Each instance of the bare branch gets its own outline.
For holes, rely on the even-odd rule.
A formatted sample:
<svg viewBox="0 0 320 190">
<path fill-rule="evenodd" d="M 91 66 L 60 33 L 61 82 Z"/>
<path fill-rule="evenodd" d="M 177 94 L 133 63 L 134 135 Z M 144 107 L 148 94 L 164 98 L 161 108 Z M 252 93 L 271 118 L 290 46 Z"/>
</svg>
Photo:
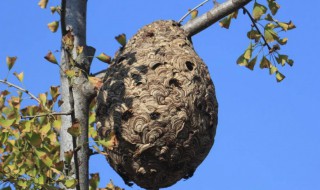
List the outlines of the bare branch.
<svg viewBox="0 0 320 190">
<path fill-rule="evenodd" d="M 62 115 L 71 115 L 72 112 L 51 112 L 53 113 L 37 114 L 39 115 L 29 116 L 21 116 L 22 119 L 35 118 L 46 116 Z"/>
<path fill-rule="evenodd" d="M 187 12 L 178 22 L 179 23 L 181 23 L 190 13 L 191 15 L 191 12 L 197 9 L 202 6 L 210 0 L 205 0 L 205 1 L 201 3 L 192 9 Z"/>
<path fill-rule="evenodd" d="M 188 33 L 189 38 L 190 37 L 200 32 L 218 21 L 224 17 L 235 11 L 239 9 L 247 4 L 253 0 L 228 0 L 228 1 L 217 6 L 212 9 L 204 14 L 192 20 L 191 20 L 181 27 Z"/>
<path fill-rule="evenodd" d="M 21 87 L 11 83 L 6 80 L 0 80 L 0 82 L 5 84 L 9 86 L 9 87 L 13 87 L 17 89 L 22 92 L 26 93 L 27 94 L 33 99 L 35 100 L 40 104 L 41 102 L 38 98 L 27 90 Z"/>
<path fill-rule="evenodd" d="M 103 69 L 105 70 L 102 70 L 98 72 L 92 74 L 92 76 L 98 77 L 99 78 L 103 78 L 105 74 L 105 73 L 107 70 L 108 69 Z"/>
</svg>

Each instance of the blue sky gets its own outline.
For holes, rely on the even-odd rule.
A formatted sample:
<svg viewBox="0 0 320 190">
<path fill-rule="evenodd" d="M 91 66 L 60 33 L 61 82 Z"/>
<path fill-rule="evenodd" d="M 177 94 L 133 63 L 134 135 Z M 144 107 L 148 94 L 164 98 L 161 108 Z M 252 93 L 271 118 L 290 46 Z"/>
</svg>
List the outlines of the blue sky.
<svg viewBox="0 0 320 190">
<path fill-rule="evenodd" d="M 257 67 L 255 71 L 251 71 L 243 67 L 236 65 L 235 61 L 248 45 L 249 41 L 246 37 L 246 33 L 250 28 L 250 23 L 247 17 L 241 14 L 232 24 L 229 30 L 221 29 L 217 23 L 208 29 L 193 37 L 194 47 L 200 56 L 208 66 L 215 85 L 219 106 L 219 121 L 215 144 L 207 158 L 199 167 L 192 178 L 185 181 L 181 181 L 167 189 L 174 190 L 196 189 L 201 190 L 215 189 L 224 190 L 307 190 L 320 189 L 319 177 L 320 165 L 320 130 L 319 109 L 320 105 L 319 74 L 320 66 L 318 57 L 320 40 L 319 33 L 320 27 L 317 14 L 320 2 L 316 1 L 309 2 L 277 0 L 281 7 L 277 19 L 285 21 L 293 20 L 298 28 L 283 35 L 289 37 L 289 42 L 280 52 L 290 55 L 295 62 L 294 66 L 281 68 L 282 73 L 288 77 L 281 83 L 276 83 L 275 78 Z M 42 59 L 49 50 L 54 51 L 60 49 L 60 31 L 53 34 L 47 29 L 47 23 L 59 19 L 58 15 L 53 15 L 47 10 L 40 9 L 37 5 L 38 1 L 2 0 L 0 4 L 1 9 L 0 14 L 0 78 L 5 78 L 7 69 L 5 63 L 6 56 L 19 56 L 13 71 L 19 72 L 24 71 L 25 75 L 24 84 L 29 91 L 38 94 L 48 90 L 50 85 L 59 85 L 58 68 Z M 171 19 L 178 20 L 189 9 L 202 2 L 193 0 L 175 1 L 170 0 L 154 1 L 132 1 L 126 0 L 116 1 L 90 0 L 88 4 L 87 44 L 95 47 L 98 55 L 102 51 L 112 56 L 119 46 L 113 37 L 121 33 L 126 33 L 128 38 L 135 34 L 137 30 L 146 24 L 159 19 Z M 91 160 L 90 173 L 100 172 L 102 186 L 111 179 L 118 185 L 126 188 L 135 190 L 140 188 L 136 186 L 132 188 L 126 187 L 119 176 L 110 168 L 102 156 L 93 156 Z M 92 66 L 93 73 L 107 67 L 96 59 Z M 208 4 L 200 9 L 200 14 L 211 8 L 213 4 Z M 14 76 L 10 76 L 9 81 L 19 84 Z M 51 0 L 49 6 L 59 4 L 60 1 Z M 0 89 L 7 88 L 0 84 Z"/>
</svg>

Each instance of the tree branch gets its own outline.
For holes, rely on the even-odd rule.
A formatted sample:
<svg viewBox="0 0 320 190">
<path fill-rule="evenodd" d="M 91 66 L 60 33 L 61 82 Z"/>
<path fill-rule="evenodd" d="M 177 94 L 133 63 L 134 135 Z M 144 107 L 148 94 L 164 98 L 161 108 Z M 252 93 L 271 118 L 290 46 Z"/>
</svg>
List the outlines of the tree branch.
<svg viewBox="0 0 320 190">
<path fill-rule="evenodd" d="M 178 22 L 179 23 L 181 23 L 190 13 L 191 15 L 191 12 L 197 9 L 202 6 L 210 0 L 205 0 L 205 1 L 201 3 L 192 9 L 187 12 Z"/>
<path fill-rule="evenodd" d="M 71 112 L 51 112 L 53 113 L 38 114 L 39 115 L 29 116 L 21 116 L 22 119 L 35 118 L 46 116 L 50 116 L 57 115 L 55 116 L 60 115 L 71 115 Z"/>
<path fill-rule="evenodd" d="M 196 34 L 200 32 L 218 21 L 224 17 L 235 11 L 239 9 L 247 4 L 253 0 L 228 0 L 228 1 L 217 6 L 212 9 L 204 14 L 191 20 L 181 27 L 187 32 L 187 33 L 189 37 L 191 37 Z"/>
<path fill-rule="evenodd" d="M 0 82 L 5 84 L 9 86 L 9 87 L 13 87 L 17 89 L 22 92 L 26 93 L 27 94 L 33 99 L 35 100 L 40 104 L 41 102 L 38 98 L 27 90 L 21 87 L 11 83 L 6 80 L 0 80 Z"/>
<path fill-rule="evenodd" d="M 248 10 L 244 7 L 241 8 L 245 11 L 243 12 L 246 13 L 249 17 L 252 22 L 253 26 L 255 27 L 257 31 L 261 36 L 264 42 L 264 46 L 265 45 L 267 46 L 269 51 L 272 49 L 268 43 L 267 42 L 264 36 L 261 32 L 256 23 L 256 22 Z"/>
</svg>

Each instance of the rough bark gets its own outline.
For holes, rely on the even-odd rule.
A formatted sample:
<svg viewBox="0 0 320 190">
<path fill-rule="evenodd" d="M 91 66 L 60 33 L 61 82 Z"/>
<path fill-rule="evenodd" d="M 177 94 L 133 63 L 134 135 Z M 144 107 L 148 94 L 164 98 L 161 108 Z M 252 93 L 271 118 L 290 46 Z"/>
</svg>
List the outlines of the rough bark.
<svg viewBox="0 0 320 190">
<path fill-rule="evenodd" d="M 72 111 L 71 116 L 62 116 L 61 141 L 61 159 L 64 160 L 64 152 L 69 151 L 73 151 L 76 147 L 80 148 L 74 155 L 74 161 L 70 172 L 79 182 L 76 189 L 87 190 L 89 185 L 88 180 L 88 163 L 89 159 L 88 136 L 88 126 L 89 104 L 94 94 L 93 89 L 89 83 L 87 77 L 92 59 L 87 57 L 92 57 L 95 51 L 94 48 L 86 46 L 86 18 L 87 0 L 62 0 L 61 5 L 62 9 L 61 14 L 62 36 L 65 36 L 70 30 L 74 38 L 74 46 L 73 50 L 67 50 L 62 43 L 61 58 L 61 67 L 62 69 L 60 73 L 61 85 L 61 92 L 63 103 L 60 111 L 65 112 Z M 81 133 L 79 137 L 73 137 L 66 131 L 75 121 L 79 121 Z M 65 75 L 64 70 L 73 69 L 77 72 L 81 71 L 79 76 L 75 77 L 72 81 Z M 82 45 L 85 48 L 80 56 L 75 54 L 75 48 Z M 74 60 L 76 65 L 75 67 L 71 67 L 70 60 Z"/>
<path fill-rule="evenodd" d="M 221 19 L 226 16 L 244 6 L 253 0 L 229 0 L 224 3 L 220 4 L 204 14 L 192 20 L 191 20 L 181 27 L 187 32 L 187 33 L 189 37 L 190 37 L 198 33 L 207 28 Z"/>
</svg>

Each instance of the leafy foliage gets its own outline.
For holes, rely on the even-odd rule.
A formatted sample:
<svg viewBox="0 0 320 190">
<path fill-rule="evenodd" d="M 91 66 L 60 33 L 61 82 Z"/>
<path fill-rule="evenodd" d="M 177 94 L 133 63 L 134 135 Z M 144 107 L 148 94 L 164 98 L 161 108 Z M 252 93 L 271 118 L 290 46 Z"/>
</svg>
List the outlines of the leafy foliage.
<svg viewBox="0 0 320 190">
<path fill-rule="evenodd" d="M 239 57 L 236 61 L 238 65 L 246 67 L 253 71 L 259 57 L 260 59 L 259 64 L 261 69 L 269 69 L 270 76 L 274 74 L 277 82 L 281 82 L 285 77 L 282 73 L 280 73 L 277 66 L 279 65 L 284 66 L 286 65 L 293 66 L 294 61 L 287 55 L 278 53 L 281 47 L 287 44 L 288 38 L 285 37 L 281 38 L 279 33 L 283 32 L 296 28 L 292 21 L 286 22 L 282 22 L 275 19 L 274 17 L 277 13 L 280 7 L 280 5 L 274 0 L 267 0 L 267 5 L 260 4 L 256 0 L 253 6 L 252 15 L 246 8 L 242 8 L 244 14 L 248 14 L 253 23 L 250 31 L 247 32 L 247 36 L 250 41 L 248 48 Z M 220 26 L 228 29 L 230 25 L 232 18 L 237 18 L 237 11 L 226 17 L 220 21 Z M 266 46 L 268 50 L 266 54 L 264 51 Z"/>
</svg>

